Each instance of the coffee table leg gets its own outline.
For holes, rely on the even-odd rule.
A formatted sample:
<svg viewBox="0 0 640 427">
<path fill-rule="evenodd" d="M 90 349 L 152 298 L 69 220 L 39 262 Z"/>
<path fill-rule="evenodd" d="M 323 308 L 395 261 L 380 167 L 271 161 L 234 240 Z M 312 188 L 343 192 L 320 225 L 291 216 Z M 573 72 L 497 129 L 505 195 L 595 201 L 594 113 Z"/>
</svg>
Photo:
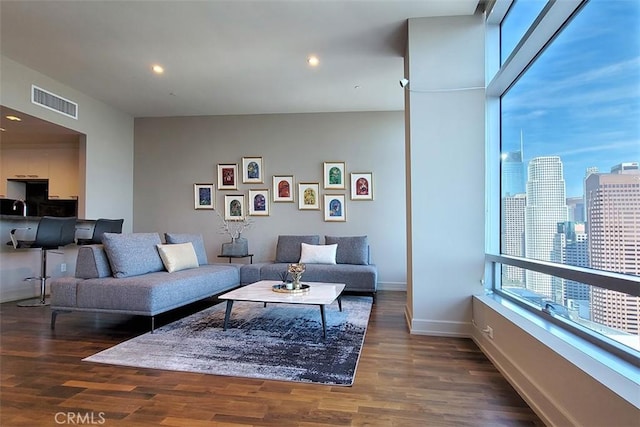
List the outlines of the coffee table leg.
<svg viewBox="0 0 640 427">
<path fill-rule="evenodd" d="M 324 311 L 325 306 L 321 304 L 320 306 L 319 304 L 321 315 L 322 324 L 323 332 L 323 338 L 326 338 L 326 326 L 325 309 Z"/>
<path fill-rule="evenodd" d="M 227 330 L 228 322 L 234 301 L 232 300 L 227 300 L 226 310 L 225 315 L 223 330 L 225 331 Z"/>
<path fill-rule="evenodd" d="M 342 312 L 341 296 L 338 296 L 337 300 L 338 302 L 339 307 L 339 311 Z"/>
</svg>

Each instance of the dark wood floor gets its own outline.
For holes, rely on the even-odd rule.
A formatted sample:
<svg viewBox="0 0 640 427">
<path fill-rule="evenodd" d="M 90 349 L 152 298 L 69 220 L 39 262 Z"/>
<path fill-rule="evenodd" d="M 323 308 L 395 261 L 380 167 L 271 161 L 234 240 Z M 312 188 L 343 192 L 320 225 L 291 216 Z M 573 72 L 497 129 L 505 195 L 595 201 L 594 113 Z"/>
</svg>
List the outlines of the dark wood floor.
<svg viewBox="0 0 640 427">
<path fill-rule="evenodd" d="M 385 426 L 537 426 L 544 425 L 470 339 L 410 336 L 403 315 L 406 293 L 382 291 L 373 309 L 354 385 L 350 388 L 237 378 L 111 366 L 82 362 L 83 358 L 147 331 L 149 326 L 148 318 L 88 313 L 60 314 L 55 332 L 49 329 L 50 308 L 17 308 L 13 302 L 0 305 L 1 328 L 0 367 L 0 426 L 104 425 L 109 426 L 194 426 L 215 425 L 238 426 L 323 426 L 332 425 Z M 160 325 L 199 310 L 216 302 L 211 299 L 160 317 L 156 322 Z"/>
</svg>

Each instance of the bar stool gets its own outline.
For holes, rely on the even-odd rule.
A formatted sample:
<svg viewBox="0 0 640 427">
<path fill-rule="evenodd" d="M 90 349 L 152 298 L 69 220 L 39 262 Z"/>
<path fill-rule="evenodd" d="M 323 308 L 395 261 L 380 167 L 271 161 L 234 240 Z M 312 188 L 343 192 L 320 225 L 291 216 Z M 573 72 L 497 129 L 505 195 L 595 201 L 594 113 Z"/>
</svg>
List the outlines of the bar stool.
<svg viewBox="0 0 640 427">
<path fill-rule="evenodd" d="M 95 221 L 92 237 L 89 239 L 77 239 L 77 245 L 102 244 L 102 237 L 105 232 L 114 233 L 121 233 L 124 219 L 110 219 L 100 218 Z"/>
<path fill-rule="evenodd" d="M 40 280 L 41 286 L 41 293 L 40 298 L 33 299 L 18 303 L 17 305 L 23 307 L 35 307 L 48 305 L 49 303 L 45 297 L 46 279 L 51 278 L 47 275 L 47 255 L 49 251 L 53 251 L 63 246 L 73 243 L 75 240 L 75 231 L 76 217 L 64 217 L 66 218 L 44 216 L 40 219 L 34 241 L 17 240 L 14 233 L 19 229 L 11 229 L 10 236 L 14 249 L 29 248 L 39 248 L 41 251 L 41 269 L 40 276 L 26 278 L 25 281 Z"/>
</svg>

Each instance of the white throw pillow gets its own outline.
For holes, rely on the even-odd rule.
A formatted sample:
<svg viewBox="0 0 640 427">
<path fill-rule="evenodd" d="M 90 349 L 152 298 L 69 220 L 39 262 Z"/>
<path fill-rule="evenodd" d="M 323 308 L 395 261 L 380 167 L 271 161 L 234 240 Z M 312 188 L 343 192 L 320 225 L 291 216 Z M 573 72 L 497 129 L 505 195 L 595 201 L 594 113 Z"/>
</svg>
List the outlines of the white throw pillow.
<svg viewBox="0 0 640 427">
<path fill-rule="evenodd" d="M 304 243 L 301 243 L 301 254 L 300 263 L 313 264 L 336 264 L 336 260 L 337 244 L 325 245 L 312 245 Z"/>
<path fill-rule="evenodd" d="M 175 244 L 159 244 L 157 245 L 160 256 L 165 267 L 168 272 L 173 272 L 191 268 L 195 268 L 199 266 L 197 257 L 193 245 L 190 241 L 189 243 Z"/>
</svg>

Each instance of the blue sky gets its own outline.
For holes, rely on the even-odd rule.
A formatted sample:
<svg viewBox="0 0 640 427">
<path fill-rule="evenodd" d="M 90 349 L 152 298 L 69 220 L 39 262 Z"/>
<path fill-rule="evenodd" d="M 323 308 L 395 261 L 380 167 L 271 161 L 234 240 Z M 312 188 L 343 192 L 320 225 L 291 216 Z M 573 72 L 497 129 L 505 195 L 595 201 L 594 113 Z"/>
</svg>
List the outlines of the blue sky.
<svg viewBox="0 0 640 427">
<path fill-rule="evenodd" d="M 597 166 L 601 172 L 609 172 L 612 166 L 621 162 L 640 161 L 640 0 L 591 0 L 503 98 L 502 151 L 515 151 L 519 149 L 521 130 L 524 138 L 524 162 L 534 157 L 556 155 L 562 158 L 568 197 L 582 195 L 582 182 L 586 167 Z M 536 13 L 542 8 L 540 0 L 518 0 L 528 2 L 529 8 Z"/>
</svg>

